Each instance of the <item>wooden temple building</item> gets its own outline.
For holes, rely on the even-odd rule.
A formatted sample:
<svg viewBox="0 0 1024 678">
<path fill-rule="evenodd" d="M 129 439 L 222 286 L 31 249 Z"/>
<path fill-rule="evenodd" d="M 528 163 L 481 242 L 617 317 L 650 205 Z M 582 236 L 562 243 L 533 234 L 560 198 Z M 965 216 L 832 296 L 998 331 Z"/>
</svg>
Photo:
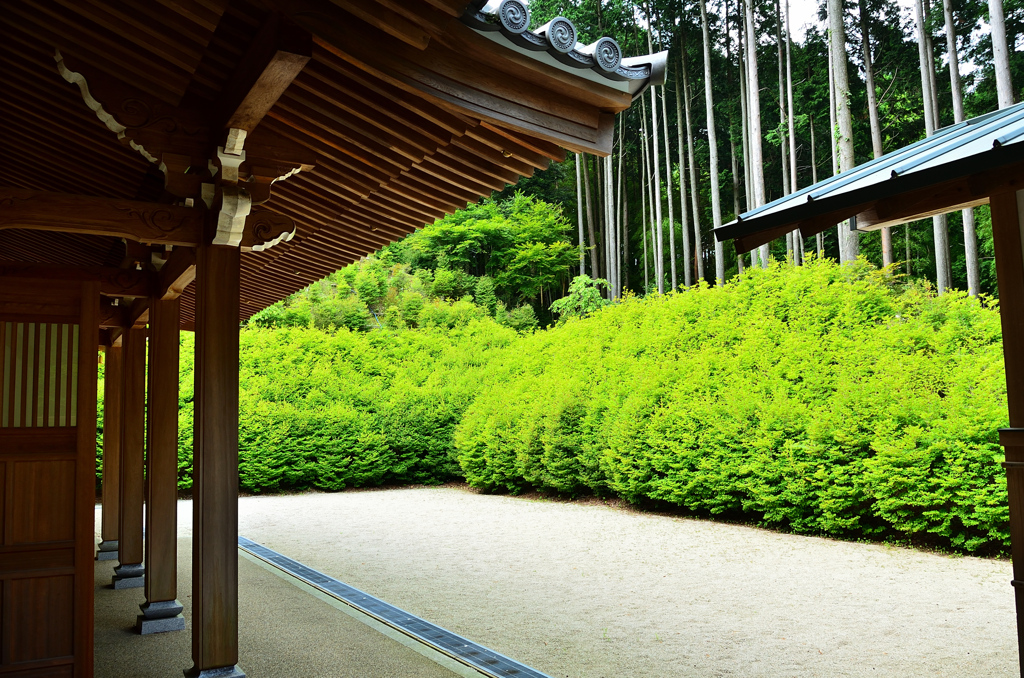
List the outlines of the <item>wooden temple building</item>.
<svg viewBox="0 0 1024 678">
<path fill-rule="evenodd" d="M 195 331 L 194 525 L 191 628 L 195 676 L 239 676 L 237 603 L 237 460 L 239 324 L 255 312 L 420 227 L 564 157 L 565 150 L 608 155 L 612 148 L 614 120 L 650 84 L 664 82 L 665 53 L 624 59 L 614 39 L 582 45 L 571 22 L 561 18 L 531 30 L 528 6 L 518 0 L 198 0 L 1 0 L 0 5 L 0 559 L 0 678 L 92 676 L 94 558 L 117 558 L 114 588 L 144 587 L 146 600 L 137 624 L 143 632 L 182 628 L 176 567 L 178 352 L 180 330 Z M 97 364 L 104 351 L 102 544 L 95 543 Z"/>
<path fill-rule="evenodd" d="M 939 214 L 986 204 L 990 205 L 997 274 L 1009 413 L 1009 428 L 999 430 L 999 441 L 1005 452 L 1013 570 L 1012 585 L 1016 603 L 1018 654 L 1024 678 L 1024 102 L 940 130 L 930 137 L 832 177 L 739 216 L 737 220 L 716 230 L 719 241 L 734 240 L 736 251 L 742 254 L 795 230 L 805 238 L 837 226 L 865 231 L 900 225 Z"/>
</svg>

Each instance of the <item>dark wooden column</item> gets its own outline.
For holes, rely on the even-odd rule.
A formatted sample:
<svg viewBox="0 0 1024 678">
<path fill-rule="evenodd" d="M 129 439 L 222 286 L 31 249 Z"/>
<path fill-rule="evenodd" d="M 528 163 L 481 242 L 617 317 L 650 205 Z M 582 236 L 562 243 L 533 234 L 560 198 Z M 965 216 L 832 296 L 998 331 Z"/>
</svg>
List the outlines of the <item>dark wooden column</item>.
<svg viewBox="0 0 1024 678">
<path fill-rule="evenodd" d="M 154 299 L 150 302 L 146 477 L 145 548 L 146 562 L 145 585 L 146 603 L 140 606 L 143 613 L 137 618 L 137 629 L 143 634 L 182 630 L 186 628 L 181 605 L 176 599 L 177 587 L 177 476 L 179 352 L 179 299 Z"/>
<path fill-rule="evenodd" d="M 96 560 L 113 560 L 117 558 L 120 515 L 120 486 L 121 426 L 122 405 L 121 390 L 123 386 L 122 347 L 107 347 L 105 351 L 104 404 L 102 487 L 101 541 Z"/>
<path fill-rule="evenodd" d="M 1010 428 L 1000 430 L 1000 441 L 1004 448 L 1008 492 L 1014 591 L 1016 606 L 1018 647 L 1022 676 L 1024 676 L 1024 250 L 1022 246 L 1024 226 L 1024 191 L 997 194 L 990 200 L 999 292 Z"/>
<path fill-rule="evenodd" d="M 237 556 L 238 434 L 239 295 L 240 251 L 234 247 L 209 245 L 200 247 L 197 252 L 194 416 L 193 557 L 192 637 L 194 666 L 186 676 L 245 676 L 238 668 Z"/>
<path fill-rule="evenodd" d="M 132 328 L 125 331 L 123 337 L 123 392 L 121 453 L 121 488 L 118 565 L 115 569 L 113 584 L 116 589 L 141 587 L 144 583 L 143 548 L 143 467 L 145 428 L 145 382 L 146 330 L 141 328 Z"/>
</svg>

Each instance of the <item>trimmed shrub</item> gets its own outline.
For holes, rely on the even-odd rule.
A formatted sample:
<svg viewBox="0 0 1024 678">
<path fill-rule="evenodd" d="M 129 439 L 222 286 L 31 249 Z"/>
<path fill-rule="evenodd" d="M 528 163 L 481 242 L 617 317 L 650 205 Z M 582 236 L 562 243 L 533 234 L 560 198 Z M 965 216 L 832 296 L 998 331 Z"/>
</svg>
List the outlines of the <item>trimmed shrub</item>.
<svg viewBox="0 0 1024 678">
<path fill-rule="evenodd" d="M 998 312 L 991 302 L 953 293 L 938 297 L 921 285 L 906 285 L 863 262 L 845 266 L 817 260 L 797 269 L 780 262 L 767 271 L 756 270 L 720 289 L 703 287 L 677 294 L 630 300 L 549 331 L 523 337 L 494 369 L 457 429 L 456 446 L 466 481 L 485 490 L 517 492 L 536 489 L 568 494 L 615 494 L 635 503 L 655 502 L 683 507 L 700 514 L 728 516 L 801 533 L 914 540 L 970 552 L 1002 550 L 1008 543 L 1006 494 L 996 430 L 1007 423 Z"/>
</svg>

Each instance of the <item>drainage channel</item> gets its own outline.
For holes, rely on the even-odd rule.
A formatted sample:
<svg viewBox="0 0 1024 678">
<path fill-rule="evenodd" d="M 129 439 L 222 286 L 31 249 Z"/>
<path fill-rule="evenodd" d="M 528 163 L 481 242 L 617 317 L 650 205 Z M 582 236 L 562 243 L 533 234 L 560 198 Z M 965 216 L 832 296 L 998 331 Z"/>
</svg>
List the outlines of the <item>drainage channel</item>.
<svg viewBox="0 0 1024 678">
<path fill-rule="evenodd" d="M 486 675 L 496 678 L 552 678 L 547 675 L 398 608 L 244 537 L 238 537 L 239 548 L 296 578 L 395 629 Z"/>
</svg>

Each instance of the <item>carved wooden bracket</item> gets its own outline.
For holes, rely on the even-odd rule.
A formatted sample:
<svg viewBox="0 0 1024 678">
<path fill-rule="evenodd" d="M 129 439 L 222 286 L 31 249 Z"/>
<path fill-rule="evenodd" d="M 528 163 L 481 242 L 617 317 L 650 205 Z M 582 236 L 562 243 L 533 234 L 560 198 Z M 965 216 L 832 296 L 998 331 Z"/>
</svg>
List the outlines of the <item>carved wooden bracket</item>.
<svg viewBox="0 0 1024 678">
<path fill-rule="evenodd" d="M 312 47 L 311 37 L 304 42 L 294 25 L 285 30 L 277 24 L 268 34 L 282 44 L 268 52 L 264 44 L 253 50 L 253 62 L 237 76 L 224 100 L 202 110 L 185 107 L 173 107 L 100 72 L 90 73 L 89 78 L 71 68 L 58 49 L 54 57 L 62 78 L 79 88 L 85 103 L 118 139 L 158 166 L 165 175 L 165 189 L 182 200 L 205 201 L 209 206 L 219 199 L 224 208 L 214 244 L 237 244 L 241 236 L 241 229 L 251 204 L 263 204 L 270 199 L 273 184 L 315 166 L 315 156 L 311 151 L 264 128 L 254 128 L 310 57 L 299 48 Z M 240 127 L 231 126 L 225 140 L 222 124 L 224 115 L 229 122 L 241 120 Z M 225 184 L 244 186 L 244 192 L 220 191 Z"/>
<path fill-rule="evenodd" d="M 212 243 L 218 245 L 238 246 L 241 241 L 245 225 L 246 219 L 250 212 L 252 204 L 247 191 L 242 187 L 226 185 L 222 187 L 222 198 L 215 232 Z"/>
<path fill-rule="evenodd" d="M 245 231 L 240 244 L 243 251 L 263 251 L 281 242 L 291 241 L 296 232 L 296 226 L 294 220 L 287 216 L 267 210 L 258 210 L 251 213 L 246 220 Z"/>
</svg>

